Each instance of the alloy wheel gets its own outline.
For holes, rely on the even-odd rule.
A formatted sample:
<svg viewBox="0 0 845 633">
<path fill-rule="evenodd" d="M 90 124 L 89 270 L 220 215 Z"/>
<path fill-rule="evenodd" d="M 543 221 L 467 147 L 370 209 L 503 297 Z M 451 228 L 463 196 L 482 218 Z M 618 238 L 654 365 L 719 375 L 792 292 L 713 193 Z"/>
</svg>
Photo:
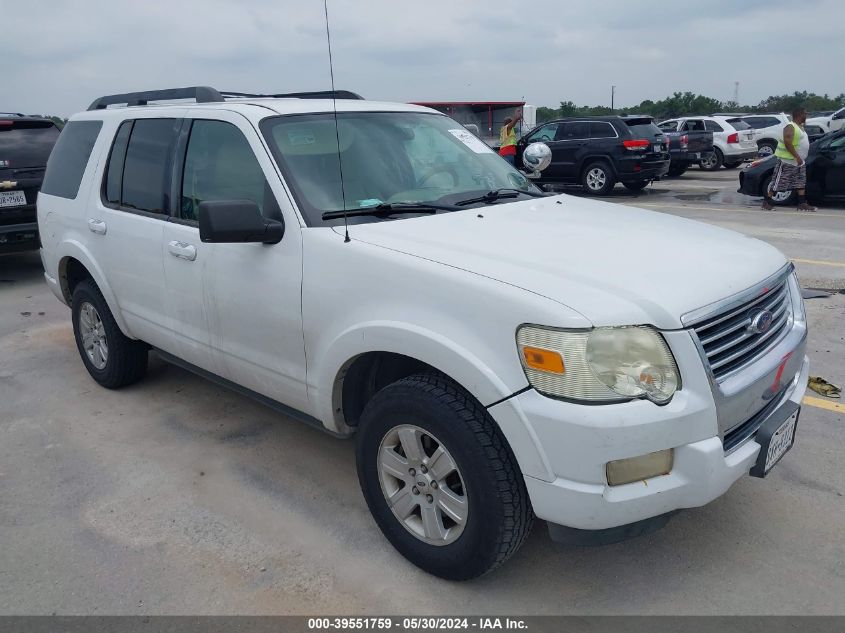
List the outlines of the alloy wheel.
<svg viewBox="0 0 845 633">
<path fill-rule="evenodd" d="M 378 455 L 378 467 L 381 490 L 393 514 L 408 531 L 422 541 L 432 545 L 441 546 L 451 544 L 463 533 L 468 517 L 468 501 L 463 479 L 454 459 L 444 444 L 428 432 L 418 426 L 403 424 L 392 428 L 385 435 L 380 443 Z"/>
<path fill-rule="evenodd" d="M 588 188 L 594 191 L 600 191 L 605 185 L 607 181 L 607 174 L 600 168 L 596 167 L 589 170 L 587 174 L 587 184 Z"/>
<path fill-rule="evenodd" d="M 83 348 L 88 358 L 97 370 L 105 369 L 108 359 L 108 347 L 104 325 L 99 314 L 91 303 L 85 302 L 80 306 L 79 325 Z"/>
</svg>

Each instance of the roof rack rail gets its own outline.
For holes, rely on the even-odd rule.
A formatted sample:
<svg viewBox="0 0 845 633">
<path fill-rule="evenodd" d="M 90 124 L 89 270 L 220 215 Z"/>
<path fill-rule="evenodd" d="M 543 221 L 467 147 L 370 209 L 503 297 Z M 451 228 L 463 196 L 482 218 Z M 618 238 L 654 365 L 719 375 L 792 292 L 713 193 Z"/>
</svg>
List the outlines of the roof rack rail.
<svg viewBox="0 0 845 633">
<path fill-rule="evenodd" d="M 199 103 L 225 102 L 225 97 L 269 98 L 329 99 L 344 99 L 363 100 L 362 96 L 348 90 L 319 91 L 273 94 L 259 94 L 225 91 L 219 91 L 214 88 L 206 86 L 189 87 L 137 92 L 102 96 L 94 101 L 88 108 L 89 111 L 103 109 L 110 105 L 143 106 L 152 101 L 158 101 L 184 99 L 192 99 Z"/>
<path fill-rule="evenodd" d="M 155 101 L 185 99 L 193 99 L 198 103 L 223 102 L 224 98 L 216 89 L 205 86 L 195 86 L 191 87 L 146 91 L 102 96 L 94 101 L 87 109 L 92 110 L 105 109 L 108 105 L 123 104 L 127 106 L 136 106 L 147 105 L 149 101 Z"/>
<path fill-rule="evenodd" d="M 0 116 L 15 117 L 25 117 L 25 115 L 21 113 L 5 112 L 0 112 Z"/>
<path fill-rule="evenodd" d="M 365 99 L 361 95 L 347 90 L 328 90 L 326 91 L 315 91 L 288 93 L 268 94 L 249 93 L 226 91 L 220 91 L 224 97 L 268 98 L 288 98 L 311 99 L 338 99 L 361 100 Z"/>
</svg>

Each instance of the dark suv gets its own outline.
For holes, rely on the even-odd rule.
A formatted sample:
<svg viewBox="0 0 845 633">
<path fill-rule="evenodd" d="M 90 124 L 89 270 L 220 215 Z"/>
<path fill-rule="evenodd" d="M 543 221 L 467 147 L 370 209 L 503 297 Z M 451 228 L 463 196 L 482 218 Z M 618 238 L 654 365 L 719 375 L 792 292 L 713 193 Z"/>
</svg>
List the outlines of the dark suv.
<svg viewBox="0 0 845 633">
<path fill-rule="evenodd" d="M 618 181 L 634 192 L 643 189 L 650 181 L 661 178 L 668 172 L 670 161 L 667 138 L 650 117 L 640 116 L 606 116 L 602 117 L 568 118 L 547 122 L 529 132 L 518 143 L 517 165 L 521 165 L 521 153 L 528 144 L 539 141 L 547 144 L 552 151 L 552 163 L 542 174 L 540 182 L 546 184 L 580 184 L 592 195 L 607 195 Z"/>
<path fill-rule="evenodd" d="M 39 245 L 36 215 L 36 199 L 41 186 L 48 158 L 60 132 L 54 122 L 48 119 L 15 115 L 0 114 L 0 253 L 37 249 Z"/>
</svg>

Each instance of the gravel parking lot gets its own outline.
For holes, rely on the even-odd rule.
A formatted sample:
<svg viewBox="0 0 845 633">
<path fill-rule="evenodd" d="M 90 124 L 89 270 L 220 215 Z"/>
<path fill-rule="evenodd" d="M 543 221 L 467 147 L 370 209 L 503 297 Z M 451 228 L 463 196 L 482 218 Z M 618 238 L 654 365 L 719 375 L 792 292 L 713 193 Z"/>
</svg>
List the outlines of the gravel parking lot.
<svg viewBox="0 0 845 633">
<path fill-rule="evenodd" d="M 37 253 L 0 257 L 0 614 L 325 614 L 329 613 L 698 614 L 845 614 L 845 541 L 845 477 L 840 452 L 845 444 L 845 405 L 810 392 L 799 422 L 796 446 L 766 480 L 746 478 L 713 504 L 679 514 L 659 533 L 603 548 L 562 547 L 552 543 L 540 523 L 525 546 L 505 567 L 473 583 L 449 583 L 421 573 L 392 549 L 376 528 L 357 485 L 352 442 L 332 438 L 156 359 L 145 381 L 116 393 L 97 387 L 79 360 L 72 336 L 69 311 L 46 290 Z M 608 200 L 709 222 L 770 241 L 794 260 L 804 287 L 845 290 L 845 207 L 830 205 L 811 215 L 786 209 L 764 214 L 758 201 L 736 193 L 737 170 L 706 173 L 693 169 L 680 178 L 656 183 L 637 196 L 619 187 Z M 809 299 L 811 371 L 837 384 L 845 383 L 845 294 Z"/>
</svg>

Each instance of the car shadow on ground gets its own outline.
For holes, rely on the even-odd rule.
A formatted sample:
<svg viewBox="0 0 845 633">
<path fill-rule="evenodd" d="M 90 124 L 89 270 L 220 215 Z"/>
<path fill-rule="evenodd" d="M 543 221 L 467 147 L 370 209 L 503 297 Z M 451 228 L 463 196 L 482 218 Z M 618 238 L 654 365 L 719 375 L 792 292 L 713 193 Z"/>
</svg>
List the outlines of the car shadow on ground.
<svg viewBox="0 0 845 633">
<path fill-rule="evenodd" d="M 0 291 L 6 286 L 21 283 L 31 282 L 43 276 L 43 269 L 40 257 L 37 251 L 31 251 L 22 253 L 0 254 Z"/>
</svg>

